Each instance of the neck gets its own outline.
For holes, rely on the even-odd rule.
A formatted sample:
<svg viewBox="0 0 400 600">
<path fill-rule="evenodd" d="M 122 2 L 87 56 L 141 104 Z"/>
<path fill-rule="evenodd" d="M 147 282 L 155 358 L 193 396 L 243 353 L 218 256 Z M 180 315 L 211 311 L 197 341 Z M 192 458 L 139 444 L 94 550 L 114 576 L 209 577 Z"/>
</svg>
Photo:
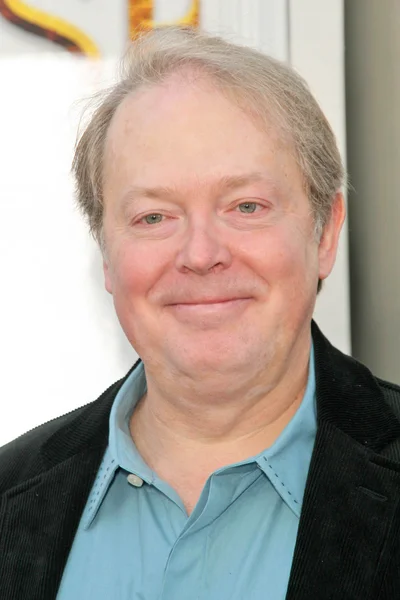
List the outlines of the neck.
<svg viewBox="0 0 400 600">
<path fill-rule="evenodd" d="M 240 461 L 257 454 L 272 445 L 294 415 L 302 400 L 307 384 L 311 340 L 307 345 L 283 362 L 280 368 L 273 366 L 262 372 L 257 378 L 226 381 L 220 382 L 219 390 L 201 385 L 197 389 L 176 385 L 176 380 L 158 379 L 146 370 L 147 393 L 139 402 L 131 418 L 131 433 L 140 453 L 149 466 L 160 475 L 167 464 L 184 469 L 186 464 L 191 469 L 194 463 L 206 475 L 223 466 Z"/>
</svg>

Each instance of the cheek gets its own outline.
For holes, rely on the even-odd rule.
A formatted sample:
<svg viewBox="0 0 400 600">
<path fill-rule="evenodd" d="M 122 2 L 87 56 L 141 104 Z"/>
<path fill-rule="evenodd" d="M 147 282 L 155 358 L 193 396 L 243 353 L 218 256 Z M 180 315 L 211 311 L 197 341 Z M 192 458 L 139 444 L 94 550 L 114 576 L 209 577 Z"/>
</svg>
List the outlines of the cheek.
<svg viewBox="0 0 400 600">
<path fill-rule="evenodd" d="M 312 272 L 316 269 L 317 265 L 315 259 L 317 255 L 317 246 L 310 243 L 310 239 L 301 232 L 295 228 L 279 228 L 277 227 L 268 231 L 262 232 L 255 244 L 248 245 L 248 255 L 254 259 L 259 267 L 257 269 L 270 284 L 279 284 L 292 286 L 294 282 L 307 280 L 307 273 Z"/>
<path fill-rule="evenodd" d="M 114 301 L 131 300 L 143 296 L 150 289 L 157 277 L 156 268 L 157 264 L 156 257 L 150 252 L 145 253 L 136 248 L 131 245 L 123 245 L 111 256 L 110 266 L 113 288 Z"/>
</svg>

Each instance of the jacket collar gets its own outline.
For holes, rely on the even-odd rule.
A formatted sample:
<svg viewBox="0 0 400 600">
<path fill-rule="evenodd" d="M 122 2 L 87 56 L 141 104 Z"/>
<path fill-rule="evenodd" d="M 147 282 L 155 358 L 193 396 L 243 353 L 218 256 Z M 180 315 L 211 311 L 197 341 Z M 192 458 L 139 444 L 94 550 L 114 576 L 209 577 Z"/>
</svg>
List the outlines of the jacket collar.
<svg viewBox="0 0 400 600">
<path fill-rule="evenodd" d="M 369 370 L 352 358 L 343 354 L 331 345 L 329 341 L 323 336 L 317 325 L 313 321 L 312 330 L 315 352 L 317 408 L 318 424 L 329 423 L 363 446 L 379 453 L 385 446 L 395 439 L 400 436 L 400 423 L 390 408 L 384 400 L 382 392 L 376 380 Z"/>
<path fill-rule="evenodd" d="M 379 597 L 385 571 L 389 563 L 392 544 L 396 542 L 400 525 L 400 464 L 384 457 L 380 452 L 400 437 L 400 423 L 384 400 L 380 387 L 368 369 L 335 349 L 322 335 L 317 326 L 312 324 L 316 363 L 317 409 L 317 434 L 308 476 L 286 600 L 324 600 L 340 598 L 340 600 L 375 600 Z"/>
<path fill-rule="evenodd" d="M 59 429 L 43 444 L 41 451 L 46 467 L 50 468 L 67 459 L 88 449 L 101 448 L 105 450 L 108 442 L 109 428 L 109 416 L 115 398 L 120 388 L 132 372 L 142 361 L 138 359 L 126 376 L 113 384 L 95 401 L 71 413 L 65 424 Z"/>
</svg>

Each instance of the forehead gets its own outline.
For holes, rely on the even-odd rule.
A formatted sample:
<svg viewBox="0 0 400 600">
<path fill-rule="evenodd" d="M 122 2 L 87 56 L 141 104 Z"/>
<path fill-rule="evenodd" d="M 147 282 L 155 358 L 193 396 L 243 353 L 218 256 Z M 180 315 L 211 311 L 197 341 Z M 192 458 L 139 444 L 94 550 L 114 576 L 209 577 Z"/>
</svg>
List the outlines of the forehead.
<svg viewBox="0 0 400 600">
<path fill-rule="evenodd" d="M 161 84 L 145 87 L 126 97 L 117 110 L 110 125 L 106 141 L 104 182 L 117 178 L 139 180 L 156 185 L 168 184 L 165 179 L 179 177 L 183 179 L 198 178 L 199 182 L 206 180 L 218 171 L 223 176 L 239 176 L 243 173 L 266 170 L 269 174 L 274 173 L 290 180 L 299 176 L 298 169 L 289 147 L 273 124 L 255 117 L 252 112 L 241 107 L 219 90 L 212 81 L 201 76 L 174 74 Z"/>
</svg>

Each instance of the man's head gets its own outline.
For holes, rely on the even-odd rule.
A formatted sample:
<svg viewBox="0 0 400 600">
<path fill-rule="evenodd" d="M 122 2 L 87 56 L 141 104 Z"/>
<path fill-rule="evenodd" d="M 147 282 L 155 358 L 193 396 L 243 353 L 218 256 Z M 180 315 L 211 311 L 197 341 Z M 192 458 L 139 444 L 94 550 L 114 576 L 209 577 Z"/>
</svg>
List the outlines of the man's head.
<svg viewBox="0 0 400 600">
<path fill-rule="evenodd" d="M 78 143 L 74 164 L 78 187 L 78 198 L 104 254 L 106 287 L 113 295 L 117 313 L 125 333 L 141 357 L 160 363 L 169 362 L 170 371 L 192 375 L 194 371 L 256 369 L 275 359 L 280 362 L 309 329 L 318 283 L 329 274 L 334 264 L 337 242 L 344 215 L 342 194 L 343 169 L 331 129 L 304 82 L 286 66 L 251 49 L 235 46 L 216 38 L 187 30 L 166 29 L 153 32 L 132 45 L 124 78 L 107 94 Z M 218 302 L 234 298 L 235 303 Z"/>
</svg>

